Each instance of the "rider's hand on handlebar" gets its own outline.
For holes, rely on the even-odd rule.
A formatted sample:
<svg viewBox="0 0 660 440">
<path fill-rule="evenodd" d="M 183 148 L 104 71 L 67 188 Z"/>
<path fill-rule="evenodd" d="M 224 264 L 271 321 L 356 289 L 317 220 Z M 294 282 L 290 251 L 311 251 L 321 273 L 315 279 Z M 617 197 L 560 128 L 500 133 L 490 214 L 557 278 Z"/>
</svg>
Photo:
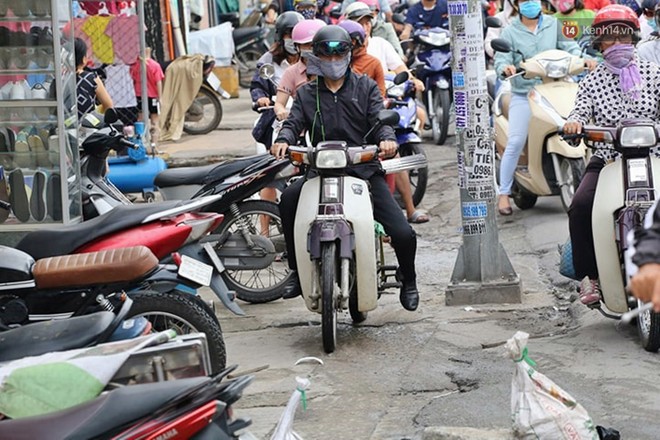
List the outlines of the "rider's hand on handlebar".
<svg viewBox="0 0 660 440">
<path fill-rule="evenodd" d="M 380 149 L 379 156 L 381 158 L 387 158 L 391 157 L 395 155 L 397 151 L 397 145 L 396 141 L 390 140 L 382 140 L 379 145 L 379 151 Z"/>
<path fill-rule="evenodd" d="M 655 311 L 660 313 L 660 264 L 654 263 L 649 263 L 641 266 L 636 275 L 631 278 L 630 285 L 631 290 L 635 296 L 644 302 L 653 301 Z"/>
<path fill-rule="evenodd" d="M 568 134 L 569 135 L 574 134 L 578 134 L 582 132 L 582 125 L 580 122 L 574 121 L 569 121 L 564 124 L 562 131 L 563 130 L 564 134 Z"/>
<path fill-rule="evenodd" d="M 591 59 L 587 59 L 586 61 L 585 59 L 585 65 L 588 69 L 588 70 L 592 71 L 598 66 L 598 62 L 595 60 Z"/>
<path fill-rule="evenodd" d="M 278 159 L 282 159 L 286 157 L 287 152 L 289 145 L 286 143 L 279 142 L 281 143 L 275 143 L 271 146 L 270 151 L 271 155 L 275 156 Z"/>
<path fill-rule="evenodd" d="M 281 121 L 284 120 L 288 117 L 289 111 L 286 109 L 281 109 L 276 112 L 276 116 L 277 120 Z"/>
<path fill-rule="evenodd" d="M 271 100 L 267 97 L 260 97 L 256 102 L 256 106 L 259 107 L 269 106 L 271 104 Z"/>
<path fill-rule="evenodd" d="M 508 65 L 503 69 L 502 74 L 504 77 L 508 77 L 513 75 L 517 73 L 517 70 L 515 66 L 513 65 Z"/>
</svg>

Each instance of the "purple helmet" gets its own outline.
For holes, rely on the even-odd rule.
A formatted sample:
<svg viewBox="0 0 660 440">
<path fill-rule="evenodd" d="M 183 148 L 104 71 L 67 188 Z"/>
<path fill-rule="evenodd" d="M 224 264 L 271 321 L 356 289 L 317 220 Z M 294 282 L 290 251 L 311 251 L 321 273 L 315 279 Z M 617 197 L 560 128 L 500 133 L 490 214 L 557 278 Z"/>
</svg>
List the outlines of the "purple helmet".
<svg viewBox="0 0 660 440">
<path fill-rule="evenodd" d="M 356 41 L 358 46 L 362 46 L 366 38 L 366 34 L 364 29 L 362 25 L 361 25 L 355 21 L 351 20 L 344 20 L 338 25 L 347 31 L 352 39 Z"/>
</svg>

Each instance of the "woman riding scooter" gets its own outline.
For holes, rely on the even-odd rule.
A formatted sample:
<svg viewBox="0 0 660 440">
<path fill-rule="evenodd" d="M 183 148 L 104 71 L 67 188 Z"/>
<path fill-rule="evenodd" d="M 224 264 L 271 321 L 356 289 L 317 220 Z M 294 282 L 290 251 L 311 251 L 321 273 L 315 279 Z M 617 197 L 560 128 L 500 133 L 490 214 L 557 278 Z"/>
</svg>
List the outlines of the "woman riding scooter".
<svg viewBox="0 0 660 440">
<path fill-rule="evenodd" d="M 581 133 L 583 124 L 592 123 L 601 126 L 616 126 L 621 119 L 632 118 L 660 119 L 660 67 L 636 56 L 634 44 L 639 40 L 639 21 L 637 16 L 630 8 L 620 5 L 610 5 L 600 10 L 595 17 L 592 28 L 593 44 L 603 55 L 605 61 L 580 82 L 575 106 L 563 128 L 565 134 Z M 592 210 L 599 173 L 608 161 L 614 160 L 620 155 L 611 149 L 598 149 L 591 158 L 569 210 L 569 227 L 573 253 L 573 260 L 577 277 L 582 280 L 580 286 L 580 301 L 586 305 L 597 303 L 600 299 L 600 290 L 592 230 Z M 658 147 L 651 150 L 657 157 Z"/>
<path fill-rule="evenodd" d="M 567 51 L 573 55 L 580 56 L 581 50 L 578 44 L 572 40 L 561 40 L 558 36 L 562 34 L 559 28 L 560 24 L 554 17 L 542 15 L 540 0 L 517 0 L 514 4 L 520 15 L 512 20 L 511 24 L 502 31 L 501 37 L 510 43 L 513 50 L 507 53 L 499 52 L 495 54 L 495 69 L 498 75 L 502 75 L 508 77 L 516 74 L 516 66 L 521 62 L 523 58 L 528 59 L 541 52 L 552 49 L 557 49 Z M 508 141 L 501 161 L 500 172 L 500 183 L 498 205 L 498 210 L 501 215 L 512 215 L 512 210 L 509 199 L 516 167 L 527 138 L 529 122 L 531 114 L 527 94 L 530 90 L 539 80 L 529 80 L 518 76 L 511 80 L 512 94 L 509 110 L 509 126 Z M 595 68 L 596 62 L 588 59 L 587 64 L 590 69 Z"/>
</svg>

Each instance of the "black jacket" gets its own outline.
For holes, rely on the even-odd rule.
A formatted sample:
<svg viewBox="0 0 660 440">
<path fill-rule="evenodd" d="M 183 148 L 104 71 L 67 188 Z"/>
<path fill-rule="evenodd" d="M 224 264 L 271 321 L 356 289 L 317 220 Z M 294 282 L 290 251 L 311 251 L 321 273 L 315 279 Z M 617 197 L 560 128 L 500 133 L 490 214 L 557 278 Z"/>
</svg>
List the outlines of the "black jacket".
<svg viewBox="0 0 660 440">
<path fill-rule="evenodd" d="M 660 203 L 658 203 L 653 214 L 653 222 L 650 228 L 640 230 L 636 235 L 635 253 L 633 256 L 633 262 L 639 266 L 649 263 L 660 263 Z"/>
<path fill-rule="evenodd" d="M 298 90 L 288 118 L 284 122 L 276 142 L 285 142 L 290 145 L 296 145 L 301 132 L 309 131 L 311 141 L 314 145 L 324 140 L 335 140 L 346 141 L 349 146 L 362 145 L 365 134 L 375 125 L 377 113 L 383 109 L 383 101 L 376 82 L 364 75 L 359 75 L 349 71 L 341 88 L 335 94 L 327 88 L 322 78 L 310 82 Z M 367 140 L 367 144 L 376 144 L 384 140 L 397 140 L 391 126 L 382 126 L 371 134 Z"/>
</svg>

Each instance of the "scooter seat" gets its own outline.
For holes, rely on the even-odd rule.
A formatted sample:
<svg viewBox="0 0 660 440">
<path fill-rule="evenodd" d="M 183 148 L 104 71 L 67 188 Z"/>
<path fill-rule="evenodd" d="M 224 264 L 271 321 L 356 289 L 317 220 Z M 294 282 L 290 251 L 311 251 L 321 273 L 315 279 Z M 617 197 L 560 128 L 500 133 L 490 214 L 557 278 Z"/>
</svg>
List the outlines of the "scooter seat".
<svg viewBox="0 0 660 440">
<path fill-rule="evenodd" d="M 253 38 L 258 38 L 262 30 L 261 26 L 249 26 L 247 27 L 241 27 L 233 30 L 232 35 L 235 47 L 244 43 Z"/>
<path fill-rule="evenodd" d="M 114 249 L 104 251 L 54 257 L 41 259 L 36 262 L 32 270 L 37 288 L 44 289 L 64 288 L 129 282 L 144 276 L 155 269 L 158 265 L 158 259 L 145 245 L 126 248 Z"/>
<path fill-rule="evenodd" d="M 203 385 L 212 379 L 205 377 L 196 377 L 155 383 L 132 385 L 114 390 L 95 399 L 68 409 L 40 416 L 0 421 L 0 437 L 4 440 L 63 439 L 72 440 L 98 438 L 111 438 L 128 425 L 154 413 L 168 402 Z"/>
<path fill-rule="evenodd" d="M 114 320 L 115 315 L 111 312 L 104 311 L 82 316 L 59 320 L 52 320 L 28 325 L 5 331 L 0 333 L 0 362 L 4 362 L 30 356 L 40 355 L 48 352 L 69 350 L 88 346 L 96 342 L 100 336 L 107 330 Z"/>
<path fill-rule="evenodd" d="M 275 158 L 268 154 L 261 154 L 210 165 L 198 167 L 166 169 L 158 174 L 153 183 L 158 187 L 165 188 L 182 185 L 204 185 L 222 180 L 247 168 L 263 160 L 267 157 Z"/>
<path fill-rule="evenodd" d="M 100 237 L 140 224 L 147 216 L 177 207 L 184 202 L 178 201 L 167 201 L 157 203 L 133 205 L 120 205 L 105 214 L 90 220 L 53 229 L 44 229 L 31 232 L 24 236 L 22 240 L 17 244 L 16 248 L 31 255 L 35 260 L 55 256 L 71 254 L 84 245 Z"/>
</svg>

